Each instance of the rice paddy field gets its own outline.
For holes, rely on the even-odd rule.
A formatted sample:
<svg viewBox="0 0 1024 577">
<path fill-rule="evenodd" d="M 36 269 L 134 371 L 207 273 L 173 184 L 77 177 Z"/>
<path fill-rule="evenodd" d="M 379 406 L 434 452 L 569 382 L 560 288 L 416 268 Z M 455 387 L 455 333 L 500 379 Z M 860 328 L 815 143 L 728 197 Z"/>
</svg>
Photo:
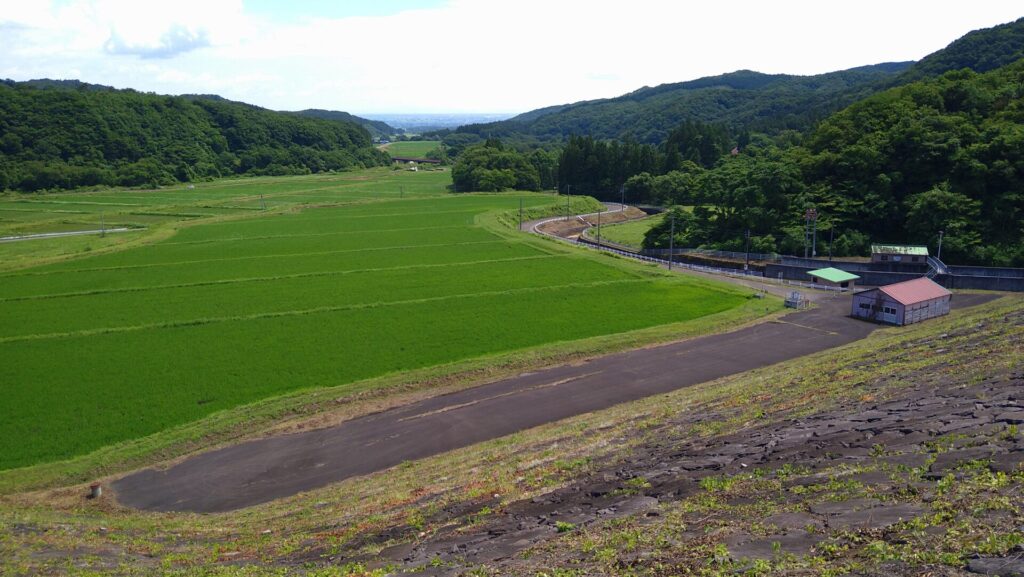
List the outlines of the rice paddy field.
<svg viewBox="0 0 1024 577">
<path fill-rule="evenodd" d="M 338 386 L 368 378 L 526 348 L 686 321 L 736 307 L 747 299 L 737 291 L 705 282 L 668 277 L 659 270 L 562 246 L 497 226 L 483 214 L 553 204 L 550 194 L 446 194 L 447 173 L 411 173 L 377 169 L 354 174 L 214 182 L 188 190 L 133 191 L 42 195 L 0 198 L 0 214 L 8 215 L 7 230 L 45 230 L 69 217 L 90 225 L 101 208 L 108 226 L 148 215 L 156 219 L 126 236 L 60 238 L 0 244 L 0 342 L 0 383 L 5 400 L 0 406 L 0 470 L 72 458 L 119 442 L 139 438 L 231 408 L 299 390 Z"/>
</svg>

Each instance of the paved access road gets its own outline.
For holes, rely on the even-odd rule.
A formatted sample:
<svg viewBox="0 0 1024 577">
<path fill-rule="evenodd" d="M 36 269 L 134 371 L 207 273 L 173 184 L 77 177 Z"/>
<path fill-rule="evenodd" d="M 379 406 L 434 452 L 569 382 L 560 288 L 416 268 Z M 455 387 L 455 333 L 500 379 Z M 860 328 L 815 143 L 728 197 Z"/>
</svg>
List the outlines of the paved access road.
<svg viewBox="0 0 1024 577">
<path fill-rule="evenodd" d="M 220 512 L 251 506 L 365 474 L 544 424 L 839 346 L 867 336 L 876 326 L 848 318 L 850 298 L 846 296 L 824 301 L 816 309 L 788 314 L 779 320 L 671 344 L 598 357 L 585 363 L 556 367 L 433 398 L 349 421 L 330 428 L 251 441 L 198 455 L 162 471 L 147 469 L 112 483 L 121 504 L 142 509 L 166 511 Z M 954 306 L 968 306 L 992 299 L 987 295 L 955 295 Z"/>
</svg>

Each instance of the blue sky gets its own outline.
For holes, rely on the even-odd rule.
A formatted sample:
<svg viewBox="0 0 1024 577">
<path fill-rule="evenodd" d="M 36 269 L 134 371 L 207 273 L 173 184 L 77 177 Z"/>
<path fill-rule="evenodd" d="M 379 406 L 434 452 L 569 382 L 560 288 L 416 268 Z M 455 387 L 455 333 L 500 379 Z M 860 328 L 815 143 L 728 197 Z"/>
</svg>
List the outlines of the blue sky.
<svg viewBox="0 0 1024 577">
<path fill-rule="evenodd" d="M 700 2 L 673 0 L 631 0 L 627 3 L 596 0 L 293 0 L 285 3 L 268 0 L 0 0 L 0 78 L 19 80 L 42 78 L 71 79 L 164 94 L 210 93 L 278 110 L 319 108 L 361 113 L 520 112 L 551 105 L 617 96 L 640 88 L 747 69 L 770 73 L 815 74 L 882 62 L 917 60 L 970 31 L 1011 21 L 1024 15 L 1019 3 L 1002 0 L 859 0 L 855 3 L 815 0 Z"/>
</svg>

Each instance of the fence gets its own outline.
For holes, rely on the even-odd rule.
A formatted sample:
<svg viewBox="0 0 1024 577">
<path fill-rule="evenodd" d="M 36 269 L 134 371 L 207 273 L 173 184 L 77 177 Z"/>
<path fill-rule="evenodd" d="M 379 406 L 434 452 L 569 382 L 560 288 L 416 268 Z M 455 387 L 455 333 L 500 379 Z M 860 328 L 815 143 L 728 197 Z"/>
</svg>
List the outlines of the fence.
<svg viewBox="0 0 1024 577">
<path fill-rule="evenodd" d="M 634 249 L 602 240 L 599 245 L 595 240 L 579 236 L 576 243 L 597 250 L 602 250 L 643 261 L 669 266 L 669 260 L 648 254 L 647 251 L 639 252 Z M 737 269 L 707 266 L 673 261 L 671 267 L 740 278 L 763 278 L 763 273 L 752 270 L 745 271 Z"/>
<path fill-rule="evenodd" d="M 780 260 L 780 255 L 773 253 L 752 253 L 690 248 L 676 248 L 672 250 L 673 254 L 684 255 L 695 255 L 710 258 L 715 258 L 745 261 L 749 258 L 750 261 L 777 262 Z M 645 249 L 643 253 L 663 256 L 667 256 L 670 249 Z"/>
</svg>

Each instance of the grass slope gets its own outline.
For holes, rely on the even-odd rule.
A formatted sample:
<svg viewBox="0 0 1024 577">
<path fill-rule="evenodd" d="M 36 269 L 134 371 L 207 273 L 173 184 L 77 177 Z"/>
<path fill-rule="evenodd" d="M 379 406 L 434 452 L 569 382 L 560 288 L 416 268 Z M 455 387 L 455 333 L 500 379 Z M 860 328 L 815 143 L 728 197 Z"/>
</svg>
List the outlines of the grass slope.
<svg viewBox="0 0 1024 577">
<path fill-rule="evenodd" d="M 399 142 L 393 142 L 384 146 L 383 149 L 393 157 L 401 157 L 424 158 L 426 154 L 435 149 L 441 144 L 440 141 L 401 141 Z"/>
<path fill-rule="evenodd" d="M 602 239 L 607 241 L 639 249 L 642 245 L 644 237 L 648 230 L 660 223 L 664 218 L 664 214 L 658 214 L 646 218 L 602 227 L 601 231 Z M 588 231 L 588 237 L 595 237 L 596 233 L 592 231 Z"/>
</svg>

